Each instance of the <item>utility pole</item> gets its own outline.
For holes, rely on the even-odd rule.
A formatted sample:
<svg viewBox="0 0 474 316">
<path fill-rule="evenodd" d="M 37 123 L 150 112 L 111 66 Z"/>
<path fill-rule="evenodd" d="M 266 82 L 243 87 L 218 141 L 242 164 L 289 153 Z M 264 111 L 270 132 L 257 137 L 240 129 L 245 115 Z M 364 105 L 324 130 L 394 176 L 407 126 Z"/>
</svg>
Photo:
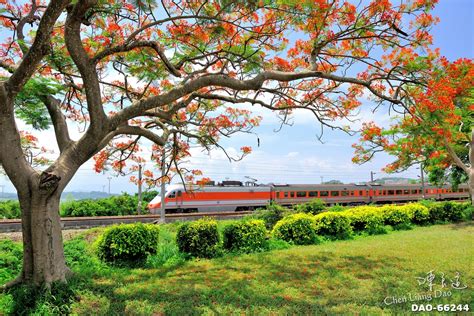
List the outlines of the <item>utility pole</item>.
<svg viewBox="0 0 474 316">
<path fill-rule="evenodd" d="M 161 187 L 160 192 L 161 198 L 160 217 L 160 221 L 161 223 L 165 223 L 165 180 L 166 170 L 165 161 L 166 163 L 165 154 L 165 149 L 163 145 L 162 149 L 161 170 Z"/>
<path fill-rule="evenodd" d="M 108 193 L 110 196 L 111 192 L 111 181 L 112 177 L 108 176 L 110 177 L 107 177 L 108 181 Z"/>
<path fill-rule="evenodd" d="M 371 183 L 375 182 L 374 181 L 374 176 L 376 173 L 372 171 L 370 172 L 371 176 Z"/>
<path fill-rule="evenodd" d="M 422 198 L 425 199 L 425 189 L 424 178 L 423 165 L 424 164 L 420 163 L 420 169 L 421 177 L 420 175 L 422 187 Z"/>
<path fill-rule="evenodd" d="M 142 207 L 142 166 L 140 162 L 138 169 L 138 204 L 137 211 L 138 215 L 141 215 Z"/>
<path fill-rule="evenodd" d="M 321 184 L 323 184 L 324 176 L 320 176 L 321 180 Z"/>
</svg>

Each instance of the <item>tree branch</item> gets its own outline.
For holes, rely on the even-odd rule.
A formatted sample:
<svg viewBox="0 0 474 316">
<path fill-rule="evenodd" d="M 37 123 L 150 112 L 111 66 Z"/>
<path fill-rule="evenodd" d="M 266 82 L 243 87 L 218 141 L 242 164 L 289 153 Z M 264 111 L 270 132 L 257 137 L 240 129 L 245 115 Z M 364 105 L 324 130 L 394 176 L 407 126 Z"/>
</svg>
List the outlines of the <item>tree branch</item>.
<svg viewBox="0 0 474 316">
<path fill-rule="evenodd" d="M 7 82 L 8 92 L 12 98 L 20 91 L 25 83 L 29 80 L 36 70 L 39 63 L 46 54 L 48 53 L 52 30 L 55 23 L 59 16 L 68 4 L 69 4 L 70 0 L 52 0 L 45 11 L 41 20 L 33 43 L 17 68 Z"/>
<path fill-rule="evenodd" d="M 68 129 L 65 117 L 60 109 L 60 101 L 52 96 L 46 96 L 43 101 L 47 108 L 53 124 L 58 145 L 61 152 L 70 145 L 71 141 L 72 141 L 69 135 Z"/>
<path fill-rule="evenodd" d="M 370 82 L 355 78 L 347 77 L 343 77 L 318 71 L 287 72 L 277 71 L 266 71 L 259 74 L 252 79 L 244 80 L 235 79 L 223 74 L 210 74 L 191 80 L 185 84 L 177 87 L 161 95 L 152 97 L 139 101 L 117 113 L 111 120 L 111 128 L 116 127 L 127 120 L 142 115 L 146 111 L 156 107 L 161 107 L 202 88 L 212 86 L 216 86 L 228 88 L 238 91 L 259 90 L 265 81 L 269 80 L 273 80 L 281 82 L 288 82 L 296 80 L 311 78 L 320 78 L 342 83 L 351 83 L 363 86 L 370 90 L 373 94 L 382 99 L 397 104 L 401 104 L 401 101 L 384 95 L 375 90 L 371 85 Z"/>
<path fill-rule="evenodd" d="M 81 42 L 81 25 L 88 9 L 95 5 L 97 1 L 93 0 L 80 1 L 75 5 L 73 9 L 68 12 L 65 29 L 65 42 L 68 50 L 81 75 L 85 90 L 88 110 L 90 117 L 90 123 L 89 131 L 95 135 L 103 134 L 103 131 L 107 130 L 108 120 L 102 106 L 100 86 L 98 76 L 95 65 L 88 56 Z"/>
<path fill-rule="evenodd" d="M 164 146 L 166 143 L 166 137 L 161 137 L 152 132 L 151 131 L 141 127 L 135 126 L 131 126 L 127 125 L 125 126 L 121 126 L 116 130 L 115 135 L 125 134 L 129 135 L 133 135 L 142 136 L 159 145 Z"/>
<path fill-rule="evenodd" d="M 468 174 L 469 174 L 469 169 L 462 161 L 451 146 L 446 139 L 443 139 L 444 144 L 447 151 L 453 160 L 456 165 Z"/>
</svg>

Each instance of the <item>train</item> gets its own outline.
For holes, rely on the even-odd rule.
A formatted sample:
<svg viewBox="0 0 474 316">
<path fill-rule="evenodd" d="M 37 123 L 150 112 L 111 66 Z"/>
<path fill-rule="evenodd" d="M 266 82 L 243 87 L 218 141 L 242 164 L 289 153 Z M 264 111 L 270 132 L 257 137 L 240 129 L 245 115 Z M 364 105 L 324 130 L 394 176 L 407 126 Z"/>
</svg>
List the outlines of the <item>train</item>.
<svg viewBox="0 0 474 316">
<path fill-rule="evenodd" d="M 222 181 L 221 183 L 206 185 L 169 185 L 165 193 L 165 207 L 166 213 L 211 212 L 236 212 L 261 208 L 272 202 L 288 207 L 307 202 L 313 199 L 319 198 L 329 205 L 353 205 L 399 203 L 415 201 L 424 199 L 447 200 L 465 200 L 470 197 L 467 185 L 461 185 L 455 190 L 448 185 L 440 186 L 413 184 L 378 184 L 374 183 L 364 184 L 276 184 L 259 185 L 250 183 L 243 184 L 239 181 Z M 161 209 L 161 196 L 157 195 L 148 205 L 150 213 L 159 213 Z"/>
</svg>

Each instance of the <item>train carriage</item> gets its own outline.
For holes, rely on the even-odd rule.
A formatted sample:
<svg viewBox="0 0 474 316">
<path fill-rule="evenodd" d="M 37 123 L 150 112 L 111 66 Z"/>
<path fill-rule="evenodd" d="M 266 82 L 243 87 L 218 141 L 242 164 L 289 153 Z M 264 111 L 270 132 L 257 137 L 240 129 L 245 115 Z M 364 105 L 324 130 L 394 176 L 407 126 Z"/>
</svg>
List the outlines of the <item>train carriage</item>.
<svg viewBox="0 0 474 316">
<path fill-rule="evenodd" d="M 307 202 L 318 197 L 329 205 L 353 205 L 374 203 L 379 204 L 415 201 L 423 199 L 434 199 L 438 200 L 453 199 L 461 200 L 469 198 L 469 191 L 466 185 L 460 185 L 458 189 L 454 190 L 449 186 L 436 187 L 432 186 L 423 187 L 419 184 L 390 184 L 386 185 L 374 184 L 365 184 L 361 185 L 349 184 L 320 185 L 316 184 L 268 185 L 260 185 L 244 186 L 240 181 L 225 181 L 218 185 L 193 185 L 185 187 L 181 185 L 170 185 L 165 194 L 165 208 L 167 213 L 182 212 L 229 212 L 255 209 L 264 206 L 273 201 L 281 205 L 288 206 Z M 161 207 L 161 197 L 157 196 L 149 204 L 150 213 L 158 213 Z"/>
</svg>

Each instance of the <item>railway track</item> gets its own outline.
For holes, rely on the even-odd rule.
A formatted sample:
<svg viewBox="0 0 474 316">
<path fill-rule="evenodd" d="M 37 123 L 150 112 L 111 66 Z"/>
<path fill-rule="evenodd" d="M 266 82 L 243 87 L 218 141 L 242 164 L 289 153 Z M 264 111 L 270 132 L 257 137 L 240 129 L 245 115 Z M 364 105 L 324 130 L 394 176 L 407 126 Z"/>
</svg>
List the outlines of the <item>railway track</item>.
<svg viewBox="0 0 474 316">
<path fill-rule="evenodd" d="M 63 230 L 70 229 L 78 229 L 112 225 L 114 224 L 139 222 L 146 223 L 152 223 L 160 221 L 160 215 L 154 215 L 148 215 L 113 216 L 81 217 L 65 217 L 61 218 L 61 225 Z M 240 212 L 223 212 L 201 213 L 177 214 L 166 214 L 166 222 L 183 221 L 193 220 L 205 217 L 212 217 L 216 219 L 230 219 L 242 217 L 253 212 L 249 211 L 244 211 Z M 21 231 L 21 220 L 17 219 L 9 219 L 5 220 L 0 220 L 0 233 L 9 232 L 16 232 Z"/>
</svg>

